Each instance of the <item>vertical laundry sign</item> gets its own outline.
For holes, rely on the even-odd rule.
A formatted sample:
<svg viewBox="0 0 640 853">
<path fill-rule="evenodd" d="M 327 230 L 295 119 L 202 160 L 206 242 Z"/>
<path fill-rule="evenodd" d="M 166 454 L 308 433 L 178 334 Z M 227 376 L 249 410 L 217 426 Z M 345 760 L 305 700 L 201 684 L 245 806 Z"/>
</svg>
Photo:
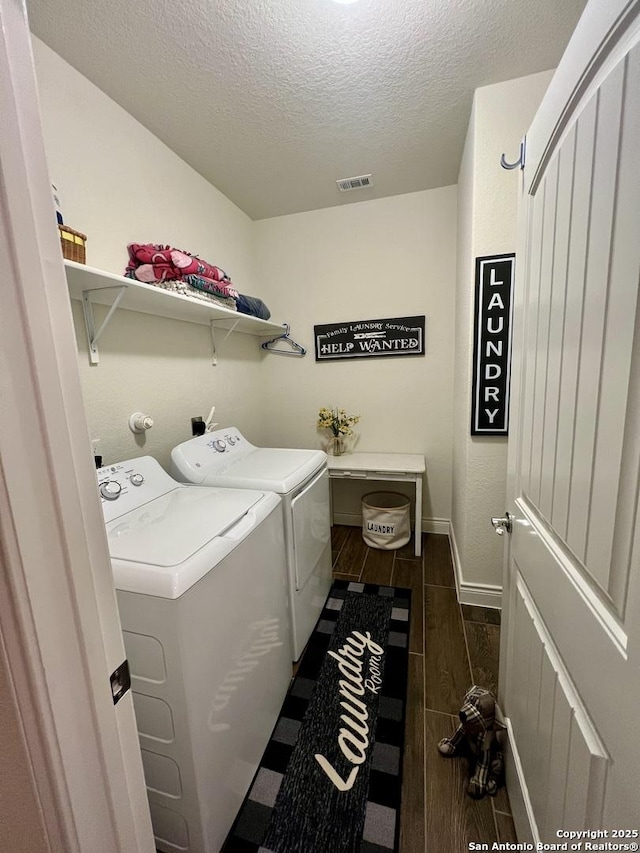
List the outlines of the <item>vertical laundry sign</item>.
<svg viewBox="0 0 640 853">
<path fill-rule="evenodd" d="M 515 260 L 515 254 L 511 254 L 476 258 L 473 382 L 471 435 L 508 435 L 512 302 Z"/>
</svg>

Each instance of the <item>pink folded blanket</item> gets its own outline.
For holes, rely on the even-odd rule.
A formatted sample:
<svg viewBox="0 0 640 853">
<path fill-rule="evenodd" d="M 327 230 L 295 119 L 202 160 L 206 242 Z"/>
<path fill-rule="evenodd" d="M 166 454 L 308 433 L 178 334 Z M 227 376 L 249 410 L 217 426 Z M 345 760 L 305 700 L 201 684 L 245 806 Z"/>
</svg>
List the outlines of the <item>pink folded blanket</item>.
<svg viewBox="0 0 640 853">
<path fill-rule="evenodd" d="M 186 252 L 167 246 L 152 244 L 140 244 L 132 243 L 128 245 L 129 261 L 124 275 L 148 283 L 176 280 L 189 281 L 189 277 L 198 277 L 201 283 L 198 289 L 221 294 L 227 297 L 237 298 L 238 294 L 229 277 L 222 269 Z"/>
</svg>

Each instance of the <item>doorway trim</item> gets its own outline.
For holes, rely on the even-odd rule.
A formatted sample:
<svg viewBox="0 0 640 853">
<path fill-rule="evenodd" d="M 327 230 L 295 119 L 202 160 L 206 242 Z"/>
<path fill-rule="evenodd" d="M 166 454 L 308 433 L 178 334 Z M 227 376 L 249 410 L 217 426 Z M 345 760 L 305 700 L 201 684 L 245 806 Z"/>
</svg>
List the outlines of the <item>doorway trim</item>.
<svg viewBox="0 0 640 853">
<path fill-rule="evenodd" d="M 3 271 L 0 327 L 0 649 L 7 672 L 13 706 L 18 710 L 34 796 L 47 840 L 44 849 L 74 853 L 89 850 L 99 853 L 149 853 L 154 850 L 131 695 L 114 707 L 108 675 L 125 657 L 82 400 L 71 311 L 57 233 L 38 107 L 35 73 L 25 7 L 19 0 L 0 0 L 0 111 L 4 118 L 0 144 L 0 262 Z"/>
</svg>

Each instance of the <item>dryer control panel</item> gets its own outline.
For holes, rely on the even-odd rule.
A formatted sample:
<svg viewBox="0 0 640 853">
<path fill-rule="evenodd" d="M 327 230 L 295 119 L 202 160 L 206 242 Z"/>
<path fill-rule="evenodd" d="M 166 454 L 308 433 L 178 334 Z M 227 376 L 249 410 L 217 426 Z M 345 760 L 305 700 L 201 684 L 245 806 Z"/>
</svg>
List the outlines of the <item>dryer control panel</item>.
<svg viewBox="0 0 640 853">
<path fill-rule="evenodd" d="M 212 474 L 221 475 L 231 466 L 244 459 L 257 449 L 234 426 L 229 428 L 216 430 L 191 439 L 175 447 L 172 452 L 172 472 L 178 479 L 197 484 L 204 482 L 205 476 Z"/>
<path fill-rule="evenodd" d="M 245 445 L 249 444 L 237 429 L 231 428 L 232 429 L 220 430 L 205 434 L 206 442 L 205 446 L 212 451 L 216 453 L 233 453 L 237 454 L 242 452 Z"/>
</svg>

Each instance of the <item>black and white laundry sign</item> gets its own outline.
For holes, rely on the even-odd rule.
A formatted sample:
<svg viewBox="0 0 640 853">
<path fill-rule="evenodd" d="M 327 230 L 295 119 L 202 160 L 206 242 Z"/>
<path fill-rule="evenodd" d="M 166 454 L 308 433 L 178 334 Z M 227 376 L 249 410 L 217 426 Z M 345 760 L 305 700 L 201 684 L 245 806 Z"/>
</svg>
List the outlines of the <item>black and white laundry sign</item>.
<svg viewBox="0 0 640 853">
<path fill-rule="evenodd" d="M 315 350 L 316 361 L 333 360 L 360 357 L 413 356 L 425 354 L 425 315 L 408 317 L 358 321 L 352 321 L 314 326 Z"/>
<path fill-rule="evenodd" d="M 508 435 L 512 302 L 515 262 L 515 255 L 512 253 L 490 257 L 480 257 L 476 259 L 473 380 L 471 435 Z"/>
</svg>

